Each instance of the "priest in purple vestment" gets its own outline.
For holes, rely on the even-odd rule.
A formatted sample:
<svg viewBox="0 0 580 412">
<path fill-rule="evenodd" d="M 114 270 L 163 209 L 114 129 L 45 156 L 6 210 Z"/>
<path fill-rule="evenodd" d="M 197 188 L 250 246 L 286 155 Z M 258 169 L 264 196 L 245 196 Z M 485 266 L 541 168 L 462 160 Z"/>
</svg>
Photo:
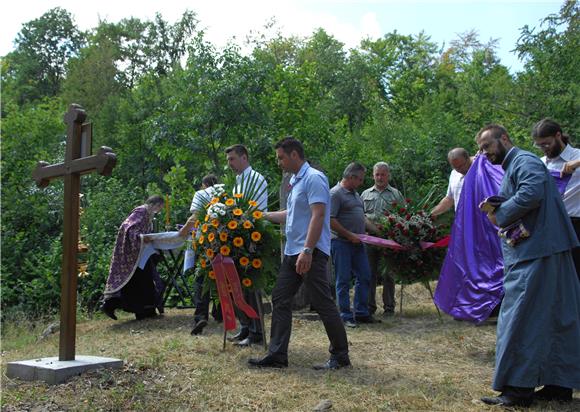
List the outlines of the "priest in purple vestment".
<svg viewBox="0 0 580 412">
<path fill-rule="evenodd" d="M 164 199 L 160 196 L 151 196 L 146 203 L 135 208 L 120 226 L 112 258 L 108 277 L 104 293 L 104 300 L 101 309 L 106 315 L 116 320 L 115 310 L 119 309 L 134 313 L 138 320 L 156 315 L 156 308 L 162 311 L 161 296 L 163 286 L 155 267 L 154 255 L 149 259 L 143 268 L 139 268 L 139 257 L 142 244 L 149 241 L 146 235 L 152 231 L 152 217 L 164 207 Z"/>
<path fill-rule="evenodd" d="M 457 206 L 456 214 L 451 233 L 451 239 L 435 293 L 434 300 L 439 308 L 456 319 L 480 323 L 486 320 L 494 311 L 496 312 L 503 296 L 503 260 L 500 240 L 497 234 L 497 229 L 479 209 L 478 205 L 486 198 L 498 193 L 503 173 L 502 167 L 493 165 L 483 156 L 477 156 L 465 177 L 462 191 Z"/>
</svg>

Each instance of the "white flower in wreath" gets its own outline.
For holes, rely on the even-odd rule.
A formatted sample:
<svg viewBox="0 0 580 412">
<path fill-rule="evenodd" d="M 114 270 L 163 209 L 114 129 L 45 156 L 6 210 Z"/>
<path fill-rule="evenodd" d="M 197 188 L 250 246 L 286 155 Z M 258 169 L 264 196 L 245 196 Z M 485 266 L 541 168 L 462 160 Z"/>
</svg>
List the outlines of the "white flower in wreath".
<svg viewBox="0 0 580 412">
<path fill-rule="evenodd" d="M 217 184 L 209 188 L 209 193 L 214 197 L 219 197 L 225 193 L 224 184 Z"/>
<path fill-rule="evenodd" d="M 219 216 L 224 216 L 226 213 L 226 205 L 222 203 L 216 203 L 212 205 L 211 205 L 208 211 L 209 216 L 213 219 L 217 218 Z"/>
</svg>

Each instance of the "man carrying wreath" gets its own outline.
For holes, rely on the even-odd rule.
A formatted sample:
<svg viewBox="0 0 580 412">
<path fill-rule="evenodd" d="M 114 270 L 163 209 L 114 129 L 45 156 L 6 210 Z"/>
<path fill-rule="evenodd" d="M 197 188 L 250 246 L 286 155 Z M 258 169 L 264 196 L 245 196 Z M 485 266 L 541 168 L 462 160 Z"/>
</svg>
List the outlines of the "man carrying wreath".
<svg viewBox="0 0 580 412">
<path fill-rule="evenodd" d="M 330 198 L 328 180 L 323 173 L 311 167 L 304 157 L 304 150 L 301 142 L 291 137 L 287 137 L 276 144 L 275 148 L 279 166 L 285 171 L 293 174 L 290 181 L 291 189 L 287 202 L 287 210 L 264 213 L 265 218 L 276 223 L 285 223 L 286 241 L 283 260 L 272 296 L 273 308 L 271 330 L 271 338 L 268 354 L 262 358 L 252 358 L 247 362 L 252 366 L 267 368 L 282 368 L 288 366 L 288 347 L 291 334 L 292 320 L 292 300 L 303 281 L 311 298 L 313 308 L 319 315 L 323 323 L 330 342 L 330 358 L 326 363 L 313 366 L 318 370 L 337 369 L 350 366 L 347 337 L 345 329 L 331 295 L 330 285 L 326 275 L 327 262 L 330 254 Z"/>
<path fill-rule="evenodd" d="M 267 182 L 263 176 L 252 168 L 249 162 L 249 156 L 247 148 L 241 144 L 236 144 L 225 149 L 226 159 L 229 167 L 236 175 L 236 184 L 234 188 L 234 193 L 249 195 L 256 195 L 257 205 L 258 210 L 267 211 L 267 203 L 268 199 Z M 243 347 L 247 347 L 253 344 L 259 344 L 263 342 L 262 333 L 263 333 L 260 319 L 252 319 L 247 317 L 242 311 L 238 311 L 237 314 L 241 326 L 239 332 L 231 338 L 236 346 Z M 258 305 L 262 305 L 261 298 L 259 303 L 255 292 L 244 287 L 244 300 L 258 313 L 263 313 L 263 311 L 258 311 Z"/>
</svg>

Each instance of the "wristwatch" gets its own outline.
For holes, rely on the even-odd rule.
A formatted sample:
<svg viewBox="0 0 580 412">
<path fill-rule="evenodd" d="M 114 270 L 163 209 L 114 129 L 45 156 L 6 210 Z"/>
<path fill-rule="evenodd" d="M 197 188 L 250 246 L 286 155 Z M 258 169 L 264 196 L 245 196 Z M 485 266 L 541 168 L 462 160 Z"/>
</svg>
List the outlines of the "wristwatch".
<svg viewBox="0 0 580 412">
<path fill-rule="evenodd" d="M 308 255 L 312 255 L 313 251 L 313 249 L 308 247 L 304 247 L 303 249 L 303 253 Z"/>
</svg>

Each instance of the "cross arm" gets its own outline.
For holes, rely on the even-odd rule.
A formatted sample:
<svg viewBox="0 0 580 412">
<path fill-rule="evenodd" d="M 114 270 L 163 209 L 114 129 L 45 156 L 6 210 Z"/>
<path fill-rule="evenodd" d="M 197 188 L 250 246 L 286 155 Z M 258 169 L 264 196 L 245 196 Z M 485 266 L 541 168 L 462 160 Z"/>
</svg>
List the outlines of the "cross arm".
<svg viewBox="0 0 580 412">
<path fill-rule="evenodd" d="M 43 161 L 39 161 L 36 167 L 33 172 L 33 177 L 38 187 L 42 188 L 47 187 L 51 179 L 64 176 L 66 173 L 66 168 L 64 163 L 57 164 L 53 165 L 49 165 L 48 163 Z"/>
<path fill-rule="evenodd" d="M 46 162 L 40 161 L 33 172 L 33 177 L 38 187 L 43 188 L 47 186 L 52 179 L 74 173 L 85 174 L 96 170 L 100 174 L 104 176 L 110 176 L 116 164 L 116 156 L 110 147 L 102 146 L 96 155 L 75 159 L 71 161 L 69 167 L 64 163 L 50 165 Z"/>
<path fill-rule="evenodd" d="M 71 162 L 70 173 L 82 173 L 80 174 L 88 173 L 95 170 L 100 174 L 104 176 L 110 176 L 116 164 L 116 156 L 110 147 L 102 146 L 97 154 L 92 156 L 76 159 Z"/>
</svg>

